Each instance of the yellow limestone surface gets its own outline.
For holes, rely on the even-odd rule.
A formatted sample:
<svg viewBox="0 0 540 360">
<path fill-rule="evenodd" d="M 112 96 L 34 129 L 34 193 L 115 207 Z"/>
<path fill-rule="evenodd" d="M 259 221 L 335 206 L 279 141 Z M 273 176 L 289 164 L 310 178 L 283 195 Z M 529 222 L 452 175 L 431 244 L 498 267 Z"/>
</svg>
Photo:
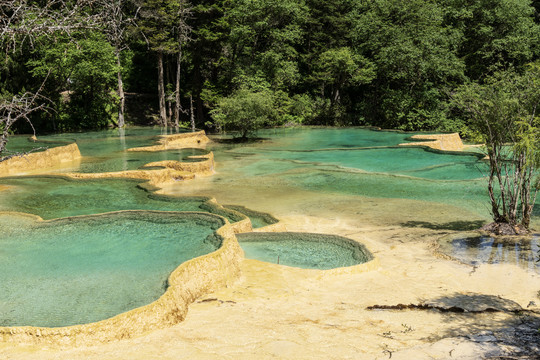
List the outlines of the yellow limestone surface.
<svg viewBox="0 0 540 360">
<path fill-rule="evenodd" d="M 61 345 L 75 345 L 99 343 L 128 338 L 141 334 L 152 329 L 167 327 L 182 321 L 185 317 L 189 304 L 199 297 L 224 286 L 230 286 L 239 277 L 239 266 L 243 253 L 233 233 L 251 231 L 251 221 L 244 215 L 243 220 L 230 224 L 224 219 L 226 224 L 215 232 L 225 240 L 221 248 L 210 254 L 193 259 L 180 265 L 169 277 L 169 286 L 163 296 L 153 303 L 96 323 L 59 328 L 19 327 L 0 327 L 0 338 L 5 342 L 14 342 L 20 344 L 43 343 Z M 210 153 L 192 157 L 201 160 L 196 162 L 161 161 L 145 165 L 149 167 L 162 167 L 162 169 L 145 169 L 106 173 L 68 173 L 63 175 L 78 179 L 91 178 L 135 178 L 148 180 L 147 184 L 154 187 L 160 187 L 178 180 L 192 179 L 198 175 L 211 175 L 214 170 L 214 154 Z M 13 158 L 0 164 L 0 175 L 26 174 L 30 169 L 40 172 L 50 170 L 70 161 L 71 167 L 73 159 L 80 159 L 81 155 L 76 144 L 52 148 L 40 153 L 32 153 L 23 158 Z M 195 144 L 205 145 L 203 133 L 174 135 L 165 137 L 165 143 L 169 142 L 179 147 L 186 147 Z M 208 199 L 209 205 L 224 210 L 214 199 Z M 200 216 L 219 216 L 201 212 Z M 153 148 L 149 151 L 158 151 L 163 149 Z M 26 214 L 20 216 L 36 217 Z"/>
<path fill-rule="evenodd" d="M 463 143 L 458 133 L 454 133 L 450 134 L 425 134 L 413 135 L 411 139 L 433 140 L 432 141 L 418 142 L 413 142 L 400 144 L 400 146 L 426 146 L 437 150 L 452 151 L 462 151 L 464 147 Z"/>
<path fill-rule="evenodd" d="M 73 166 L 80 162 L 81 156 L 78 146 L 74 143 L 68 145 L 51 148 L 40 152 L 31 153 L 23 156 L 14 157 L 0 163 L 0 176 L 10 176 L 36 173 L 41 171 L 53 169 L 68 165 Z"/>
<path fill-rule="evenodd" d="M 407 209 L 419 210 L 421 216 L 430 216 L 437 223 L 453 213 L 455 221 L 463 221 L 471 214 L 461 214 L 450 208 L 431 206 L 412 201 L 380 203 L 381 212 L 368 217 L 367 221 L 358 222 L 356 213 L 376 208 L 374 202 L 337 196 L 318 199 L 326 204 L 325 209 L 309 210 L 301 215 L 297 212 L 313 201 L 298 194 L 289 210 L 283 209 L 278 214 L 290 231 L 307 231 L 337 234 L 361 241 L 379 258 L 379 267 L 366 272 L 336 274 L 320 277 L 321 271 L 299 269 L 247 259 L 240 262 L 241 279 L 233 285 L 203 296 L 191 304 L 185 320 L 175 325 L 149 331 L 136 337 L 98 345 L 70 345 L 38 344 L 34 345 L 0 344 L 0 358 L 29 360 L 116 359 L 388 359 L 391 351 L 393 359 L 480 359 L 488 349 L 469 343 L 440 342 L 447 338 L 464 338 L 469 334 L 505 328 L 520 321 L 516 315 L 494 313 L 482 314 L 456 314 L 433 311 L 370 311 L 365 308 L 376 304 L 387 305 L 417 303 L 430 299 L 451 298 L 460 294 L 477 293 L 503 297 L 517 302 L 524 307 L 535 298 L 540 285 L 539 276 L 511 266 L 493 267 L 485 265 L 475 268 L 435 257 L 430 248 L 431 241 L 441 236 L 437 230 L 400 227 L 401 221 L 410 221 L 411 215 L 395 215 Z M 390 207 L 397 212 L 382 219 L 387 223 L 376 225 L 372 222 Z M 325 212 L 333 207 L 344 207 L 343 212 Z"/>
<path fill-rule="evenodd" d="M 200 161 L 194 162 L 182 162 L 170 160 L 159 161 L 146 164 L 146 166 L 162 166 L 168 168 L 174 169 L 178 171 L 190 172 L 196 175 L 210 175 L 214 173 L 214 155 L 211 151 L 207 154 L 203 155 L 195 155 L 187 157 L 190 159 L 200 159 Z"/>
<path fill-rule="evenodd" d="M 200 160 L 195 162 L 164 161 L 152 162 L 145 165 L 145 167 L 160 167 L 163 169 L 143 169 L 103 173 L 69 173 L 65 175 L 78 179 L 107 178 L 135 178 L 147 180 L 149 185 L 159 188 L 167 184 L 174 183 L 180 180 L 189 180 L 193 179 L 197 176 L 206 176 L 214 174 L 214 154 L 210 151 L 209 154 L 188 156 L 189 159 L 195 159 Z M 159 140 L 160 145 L 127 149 L 129 151 L 161 151 L 175 148 L 204 147 L 209 140 L 203 131 L 192 133 L 186 133 L 171 135 L 162 135 Z"/>
<path fill-rule="evenodd" d="M 176 182 L 180 180 L 188 180 L 193 179 L 197 176 L 202 176 L 211 175 L 214 170 L 214 156 L 212 152 L 207 153 L 209 154 L 188 157 L 201 159 L 201 161 L 195 162 L 162 161 L 146 164 L 147 167 L 161 167 L 164 169 L 143 169 L 122 171 L 118 172 L 98 173 L 67 173 L 66 176 L 79 179 L 112 178 L 134 178 L 148 180 L 149 184 L 158 188 L 168 184 Z"/>
<path fill-rule="evenodd" d="M 169 135 L 161 135 L 157 145 L 143 147 L 139 147 L 128 149 L 128 151 L 160 151 L 170 149 L 189 148 L 187 147 L 193 148 L 204 147 L 210 140 L 206 135 L 204 131 L 198 131 L 200 132 L 185 133 Z"/>
</svg>

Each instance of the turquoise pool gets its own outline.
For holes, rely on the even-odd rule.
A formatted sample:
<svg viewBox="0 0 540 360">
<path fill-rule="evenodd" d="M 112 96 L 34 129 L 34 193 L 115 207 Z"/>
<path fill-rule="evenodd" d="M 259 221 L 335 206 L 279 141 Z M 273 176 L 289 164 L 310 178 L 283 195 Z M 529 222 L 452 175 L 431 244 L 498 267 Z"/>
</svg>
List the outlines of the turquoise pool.
<svg viewBox="0 0 540 360">
<path fill-rule="evenodd" d="M 0 243 L 0 260 L 2 267 L 0 286 L 0 326 L 37 326 L 56 327 L 95 322 L 153 302 L 166 291 L 168 275 L 183 262 L 214 251 L 221 246 L 221 239 L 213 232 L 225 223 L 219 218 L 201 214 L 133 211 L 92 216 L 59 219 L 45 222 L 37 221 L 33 218 L 0 214 L 0 225 L 4 231 Z"/>
<path fill-rule="evenodd" d="M 362 245 L 348 238 L 333 235 L 310 233 L 286 232 L 254 232 L 237 234 L 238 241 L 245 253 L 246 258 L 250 258 L 272 263 L 308 269 L 325 270 L 362 264 L 373 259 L 371 253 Z"/>
</svg>

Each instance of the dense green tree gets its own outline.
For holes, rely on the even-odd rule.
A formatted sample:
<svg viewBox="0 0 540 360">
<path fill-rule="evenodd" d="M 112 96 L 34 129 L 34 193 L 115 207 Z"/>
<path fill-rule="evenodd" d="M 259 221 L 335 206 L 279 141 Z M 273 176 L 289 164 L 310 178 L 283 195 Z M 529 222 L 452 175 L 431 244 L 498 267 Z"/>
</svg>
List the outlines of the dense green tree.
<svg viewBox="0 0 540 360">
<path fill-rule="evenodd" d="M 466 65 L 466 74 L 472 79 L 477 80 L 487 75 L 498 67 L 511 65 L 515 67 L 520 67 L 532 60 L 538 51 L 539 37 L 539 25 L 534 22 L 534 9 L 529 0 L 451 0 L 443 2 L 446 12 L 445 24 L 459 31 L 464 35 L 459 47 L 458 56 L 464 60 Z"/>
<path fill-rule="evenodd" d="M 375 64 L 377 74 L 375 79 L 363 93 L 363 114 L 371 124 L 387 127 L 407 130 L 432 129 L 444 127 L 447 122 L 444 111 L 446 96 L 445 92 L 464 79 L 464 65 L 457 55 L 457 49 L 461 41 L 460 31 L 444 26 L 444 9 L 435 2 L 420 0 L 403 1 L 397 0 L 372 0 L 360 2 L 352 14 L 353 22 L 353 41 L 355 50 Z"/>
<path fill-rule="evenodd" d="M 509 224 L 515 232 L 520 232 L 516 226 L 520 224 L 524 229 L 528 229 L 533 208 L 540 185 L 540 120 L 537 111 L 540 101 L 540 68 L 533 67 L 523 75 L 511 71 L 499 72 L 487 78 L 483 84 L 473 83 L 461 86 L 454 96 L 454 104 L 461 109 L 469 121 L 470 126 L 485 145 L 485 149 L 489 164 L 488 188 L 494 222 Z"/>
<path fill-rule="evenodd" d="M 181 105 L 181 94 L 180 94 L 183 54 L 184 44 L 190 40 L 191 27 L 188 25 L 188 21 L 192 14 L 192 5 L 185 0 L 179 0 L 177 9 L 176 10 L 176 23 L 177 51 L 177 56 L 176 63 L 177 61 L 175 83 L 175 109 L 174 113 L 175 123 L 175 127 L 178 128 L 180 123 L 180 114 L 182 110 Z M 192 113 L 191 120 L 191 125 L 192 131 L 195 131 L 195 126 L 194 117 Z M 193 107 L 191 103 L 189 107 Z"/>
<path fill-rule="evenodd" d="M 125 107 L 125 97 L 122 61 L 123 58 L 122 53 L 128 48 L 127 41 L 128 30 L 133 21 L 133 17 L 128 15 L 128 11 L 133 11 L 126 0 L 103 0 L 100 4 L 103 23 L 103 28 L 109 42 L 113 47 L 117 65 L 118 101 L 118 127 L 124 127 L 125 121 L 124 117 Z"/>
<path fill-rule="evenodd" d="M 113 95 L 113 90 L 117 74 L 117 68 L 114 49 L 106 40 L 104 35 L 98 32 L 85 32 L 81 33 L 73 33 L 69 36 L 58 36 L 55 42 L 42 42 L 33 53 L 33 59 L 28 61 L 29 72 L 40 81 L 47 79 L 47 83 L 44 95 L 51 99 L 57 106 L 56 114 L 52 119 L 55 130 L 66 131 L 83 128 L 87 129 L 107 126 L 117 115 L 114 111 L 116 100 Z"/>
<path fill-rule="evenodd" d="M 44 118 L 44 109 L 54 107 L 54 102 L 43 96 L 51 70 L 41 76 L 29 77 L 27 58 L 39 62 L 39 60 L 33 57 L 41 46 L 57 42 L 57 38 L 70 38 L 74 34 L 96 29 L 101 22 L 98 15 L 87 12 L 93 5 L 94 1 L 75 1 L 50 0 L 46 1 L 8 1 L 0 2 L 0 46 L 5 57 L 0 72 L 0 129 L 2 133 L 0 141 L 0 151 L 1 159 L 5 159 L 13 155 L 5 155 L 5 148 L 9 134 L 21 125 L 29 125 L 29 129 L 35 133 L 35 128 L 32 121 L 36 118 Z M 22 122 L 17 120 L 27 120 Z"/>
<path fill-rule="evenodd" d="M 225 131 L 231 131 L 237 134 L 243 139 L 247 139 L 248 135 L 252 134 L 262 127 L 273 125 L 275 117 L 273 100 L 272 95 L 268 90 L 254 91 L 247 89 L 240 89 L 228 97 L 224 97 L 220 99 L 216 107 L 210 112 L 216 123 Z"/>
<path fill-rule="evenodd" d="M 231 55 L 227 57 L 230 70 L 230 79 L 233 84 L 237 84 L 246 77 L 262 77 L 275 90 L 286 90 L 297 84 L 299 79 L 298 66 L 298 52 L 296 48 L 302 40 L 304 30 L 303 26 L 307 19 L 307 8 L 303 1 L 295 0 L 282 1 L 276 0 L 238 0 L 230 11 L 230 17 L 231 31 L 226 50 Z"/>
<path fill-rule="evenodd" d="M 457 112 L 448 111 L 448 99 L 453 89 L 469 80 L 481 81 L 495 70 L 513 67 L 519 70 L 529 62 L 537 59 L 538 27 L 537 2 L 530 3 L 526 0 L 431 0 L 427 1 L 369 0 L 200 0 L 191 5 L 185 0 L 88 0 L 82 5 L 78 1 L 49 0 L 26 2 L 20 13 L 9 7 L 17 2 L 0 3 L 1 46 L 8 58 L 0 63 L 0 92 L 4 98 L 42 89 L 54 111 L 34 113 L 30 120 L 41 130 L 101 127 L 118 120 L 122 124 L 124 91 L 145 93 L 158 91 L 159 116 L 161 125 L 188 119 L 187 111 L 182 110 L 181 101 L 188 101 L 194 125 L 213 127 L 207 116 L 224 99 L 247 97 L 246 93 L 267 94 L 273 109 L 272 124 L 296 123 L 354 125 L 365 124 L 410 130 L 434 129 L 466 132 L 467 125 Z M 131 29 L 143 36 L 126 36 L 126 19 L 136 14 L 138 21 Z M 118 104 L 117 115 L 111 112 L 114 104 Z M 111 71 L 115 73 L 115 85 L 111 81 Z"/>
<path fill-rule="evenodd" d="M 166 90 L 165 79 L 164 58 L 165 54 L 175 53 L 176 43 L 173 31 L 175 22 L 174 7 L 174 1 L 156 0 L 143 0 L 140 6 L 140 19 L 137 26 L 148 43 L 150 50 L 154 51 L 157 57 L 158 79 L 159 115 L 160 122 L 162 126 L 166 126 L 168 121 L 167 116 L 165 90 Z"/>
<path fill-rule="evenodd" d="M 303 74 L 306 90 L 318 82 L 311 78 L 317 64 L 318 59 L 321 53 L 334 48 L 339 48 L 351 46 L 352 24 L 350 14 L 353 8 L 354 1 L 350 0 L 336 0 L 332 1 L 320 0 L 305 0 L 308 7 L 308 15 L 305 25 L 304 38 L 301 44 L 301 71 Z"/>
<path fill-rule="evenodd" d="M 330 110 L 335 110 L 335 108 L 341 105 L 342 90 L 347 86 L 355 86 L 371 82 L 375 76 L 375 69 L 373 64 L 368 60 L 360 55 L 354 54 L 349 47 L 342 47 L 325 51 L 319 57 L 318 63 L 315 68 L 314 78 L 320 81 L 321 87 L 321 97 L 330 99 Z M 334 115 L 337 112 L 333 111 Z"/>
<path fill-rule="evenodd" d="M 227 0 L 198 0 L 193 6 L 191 19 L 188 23 L 192 30 L 191 35 L 191 40 L 186 46 L 186 59 L 188 63 L 188 75 L 190 79 L 191 93 L 195 107 L 195 123 L 200 126 L 205 123 L 205 109 L 212 108 L 221 96 L 230 94 L 231 90 L 228 79 L 228 69 L 226 65 L 225 57 L 226 53 L 224 49 L 230 33 L 229 11 L 234 2 Z"/>
</svg>

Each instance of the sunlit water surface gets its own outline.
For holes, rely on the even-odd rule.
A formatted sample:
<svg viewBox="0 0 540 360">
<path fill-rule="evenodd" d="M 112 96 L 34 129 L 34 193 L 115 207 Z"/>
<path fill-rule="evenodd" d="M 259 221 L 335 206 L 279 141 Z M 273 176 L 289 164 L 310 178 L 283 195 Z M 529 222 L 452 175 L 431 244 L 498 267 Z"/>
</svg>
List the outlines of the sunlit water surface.
<svg viewBox="0 0 540 360">
<path fill-rule="evenodd" d="M 251 258 L 272 263 L 302 268 L 324 270 L 352 266 L 364 263 L 372 259 L 371 255 L 364 246 L 352 240 L 339 236 L 322 234 L 285 232 L 277 233 L 253 233 L 237 234 L 238 240 L 247 258 Z"/>
<path fill-rule="evenodd" d="M 478 153 L 442 153 L 419 147 L 400 147 L 412 134 L 376 131 L 357 128 L 292 128 L 261 131 L 258 135 L 264 140 L 243 144 L 236 144 L 221 141 L 210 144 L 207 148 L 215 153 L 216 174 L 209 178 L 177 183 L 167 188 L 171 193 L 184 196 L 157 196 L 138 187 L 141 181 L 120 179 L 80 180 L 43 176 L 0 179 L 0 210 L 35 214 L 47 219 L 122 210 L 202 211 L 220 214 L 233 222 L 241 219 L 237 213 L 208 204 L 207 196 L 225 192 L 228 203 L 243 199 L 234 210 L 246 213 L 257 227 L 273 222 L 265 214 L 248 211 L 251 206 L 263 211 L 259 206 L 263 199 L 265 204 L 279 202 L 300 192 L 314 200 L 309 205 L 325 211 L 328 218 L 332 218 L 341 211 L 316 201 L 319 197 L 327 199 L 333 197 L 364 199 L 375 212 L 377 205 L 398 199 L 415 201 L 416 206 L 428 209 L 434 204 L 449 205 L 478 219 L 489 220 L 485 178 L 486 164 Z M 170 262 L 160 258 L 165 250 L 158 250 L 152 261 L 157 263 L 168 262 L 171 267 L 156 276 L 143 265 L 136 265 L 137 252 L 130 254 L 126 249 L 130 246 L 146 245 L 147 239 L 157 236 L 176 242 L 179 226 L 143 220 L 130 219 L 130 229 L 141 229 L 142 238 L 123 230 L 123 223 L 112 218 L 98 228 L 79 221 L 76 225 L 41 225 L 4 221 L 2 227 L 12 232 L 0 251 L 13 269 L 3 275 L 2 287 L 17 281 L 31 290 L 30 297 L 45 298 L 44 304 L 64 303 L 76 310 L 81 304 L 79 292 L 88 293 L 78 282 L 94 279 L 93 285 L 127 283 L 122 280 L 109 282 L 109 277 L 122 276 L 137 268 L 137 276 L 146 276 L 153 284 L 148 287 L 163 291 L 167 274 L 186 258 L 171 252 L 173 258 Z M 76 141 L 83 156 L 80 166 L 62 171 L 97 172 L 137 169 L 149 162 L 164 160 L 186 161 L 186 156 L 203 154 L 205 150 L 192 149 L 136 153 L 127 152 L 128 148 L 155 144 L 161 129 L 135 128 L 122 131 L 117 130 L 39 137 L 51 146 Z M 317 243 L 318 251 L 309 251 L 313 244 L 296 237 L 269 241 L 243 239 L 247 256 L 270 262 L 285 264 L 292 258 L 291 266 L 323 268 L 321 264 L 353 257 L 339 255 L 331 241 Z M 21 290 L 3 290 L 4 324 L 25 324 L 53 326 L 93 321 L 151 301 L 149 296 L 138 303 L 117 306 L 103 315 L 67 320 L 58 314 L 42 321 L 30 320 L 18 321 L 11 315 L 33 307 L 41 308 L 25 299 L 19 308 L 15 308 L 13 301 L 25 291 Z M 129 271 L 118 270 L 117 265 L 112 265 L 110 270 L 77 277 L 66 288 L 65 296 L 60 300 L 54 298 L 59 286 L 54 279 L 61 276 L 69 278 L 77 262 L 84 264 L 83 260 L 71 261 L 72 252 L 80 255 L 93 254 L 92 249 L 109 251 L 106 246 L 117 247 L 118 259 L 113 261 L 106 257 L 95 267 L 100 270 L 106 261 L 125 263 Z M 114 302 L 112 298 L 125 298 L 134 290 L 111 284 L 110 291 L 98 307 Z M 32 268 L 33 264 L 46 259 L 62 259 L 40 278 L 38 267 Z M 23 267 L 12 261 L 15 253 L 33 252 L 36 258 Z M 206 239 L 208 229 L 182 224 L 198 239 Z M 13 140 L 13 149 L 28 149 L 26 138 L 21 137 Z M 339 261 L 331 266 L 353 266 L 356 262 Z M 50 248 L 66 248 L 66 252 L 55 254 L 48 252 Z M 483 252 L 482 242 L 466 247 Z M 410 226 L 440 226 L 419 221 Z M 93 243 L 110 236 L 113 240 L 103 244 Z M 533 224 L 538 224 L 539 206 L 533 216 Z M 284 248 L 293 250 L 282 256 Z M 62 237 L 58 232 L 64 232 L 70 236 Z M 65 260 L 67 268 L 58 266 Z M 85 308 L 81 313 L 94 311 Z"/>
<path fill-rule="evenodd" d="M 224 223 L 220 219 L 207 216 L 172 213 L 127 212 L 97 216 L 63 219 L 43 223 L 32 218 L 4 215 L 0 216 L 0 225 L 4 231 L 0 243 L 0 262 L 2 266 L 0 277 L 0 326 L 19 326 L 28 325 L 53 327 L 87 323 L 101 320 L 152 302 L 159 298 L 166 289 L 168 276 L 182 262 L 215 251 L 221 244 L 221 240 L 212 233 Z"/>
</svg>

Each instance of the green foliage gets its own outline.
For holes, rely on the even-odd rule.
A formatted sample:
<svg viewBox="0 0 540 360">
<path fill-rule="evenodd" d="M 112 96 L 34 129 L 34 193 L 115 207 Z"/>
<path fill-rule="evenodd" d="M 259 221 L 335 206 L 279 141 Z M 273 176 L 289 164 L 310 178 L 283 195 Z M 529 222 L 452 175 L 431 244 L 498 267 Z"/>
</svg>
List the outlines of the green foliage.
<svg viewBox="0 0 540 360">
<path fill-rule="evenodd" d="M 464 79 L 464 66 L 456 53 L 460 38 L 460 33 L 454 29 L 444 26 L 444 8 L 436 2 L 420 0 L 403 1 L 397 0 L 374 0 L 359 3 L 351 15 L 353 26 L 353 40 L 356 50 L 375 64 L 377 76 L 365 93 L 366 99 L 365 114 L 373 123 L 377 122 L 384 127 L 397 128 L 405 130 L 433 129 L 442 126 L 446 120 L 443 114 L 444 103 L 446 99 L 445 92 Z"/>
<path fill-rule="evenodd" d="M 226 47 L 227 57 L 227 64 L 230 68 L 230 80 L 240 77 L 262 77 L 269 83 L 274 90 L 285 89 L 295 85 L 299 81 L 297 44 L 301 41 L 304 30 L 303 25 L 306 20 L 308 10 L 303 1 L 293 0 L 282 1 L 278 0 L 240 0 L 235 2 L 229 14 L 229 18 L 231 29 L 228 43 Z"/>
<path fill-rule="evenodd" d="M 221 98 L 216 107 L 211 112 L 213 119 L 222 129 L 236 133 L 243 138 L 247 137 L 263 127 L 272 125 L 275 121 L 275 113 L 272 94 L 268 90 L 255 92 L 247 89 L 240 89 L 232 95 L 228 97 Z"/>
<path fill-rule="evenodd" d="M 446 19 L 445 23 L 463 34 L 463 38 L 459 45 L 458 56 L 464 60 L 467 67 L 466 73 L 472 80 L 477 80 L 499 68 L 508 66 L 521 67 L 533 59 L 538 54 L 539 26 L 534 20 L 534 10 L 529 0 L 507 0 L 503 1 L 497 0 L 450 0 L 446 2 L 447 8 L 445 15 Z"/>
<path fill-rule="evenodd" d="M 213 118 L 209 116 L 213 109 L 222 106 L 222 99 L 247 97 L 246 92 L 267 94 L 272 108 L 272 124 L 370 125 L 407 130 L 434 130 L 455 131 L 474 136 L 461 110 L 449 109 L 450 95 L 460 85 L 474 80 L 482 84 L 487 76 L 503 69 L 513 68 L 520 73 L 528 63 L 538 60 L 539 18 L 528 0 L 360 0 L 199 0 L 193 3 L 192 16 L 187 18 L 192 40 L 182 45 L 181 70 L 181 104 L 187 104 L 192 96 L 197 125 L 201 126 Z M 52 101 L 55 112 L 33 115 L 34 126 L 43 131 L 102 127 L 114 120 L 116 99 L 111 93 L 116 87 L 114 52 L 121 52 L 121 74 L 128 92 L 155 94 L 157 87 L 156 53 L 162 54 L 165 86 L 175 83 L 177 54 L 179 50 L 180 8 L 186 5 L 185 0 L 121 0 L 119 5 L 127 17 L 134 17 L 138 9 L 136 24 L 129 33 L 122 33 L 122 46 L 117 46 L 106 23 L 91 30 L 77 30 L 68 37 L 61 33 L 9 44 L 5 38 L 0 41 L 5 58 L 0 64 L 0 92 L 15 94 L 38 89 L 46 78 L 44 93 Z M 98 3 L 81 10 L 84 15 L 90 15 L 100 11 Z M 177 98 L 169 86 L 168 99 Z M 532 5 L 540 9 L 537 0 Z"/>
<path fill-rule="evenodd" d="M 490 167 L 488 188 L 491 200 L 493 218 L 497 222 L 505 222 L 515 226 L 520 220 L 523 227 L 528 228 L 538 188 L 538 179 L 540 164 L 540 121 L 536 111 L 540 103 L 540 72 L 538 67 L 532 66 L 523 74 L 512 71 L 498 72 L 484 80 L 484 84 L 474 83 L 461 86 L 452 98 L 455 106 L 461 110 L 468 120 L 470 128 L 478 134 L 478 138 L 484 143 Z"/>
<path fill-rule="evenodd" d="M 322 84 L 323 88 L 323 94 L 327 84 L 330 88 L 330 99 L 332 104 L 341 102 L 340 92 L 344 86 L 366 84 L 373 80 L 375 73 L 374 65 L 367 59 L 359 55 L 353 53 L 349 47 L 340 48 L 327 50 L 320 55 L 315 76 Z"/>
<path fill-rule="evenodd" d="M 308 123 L 317 116 L 317 111 L 316 104 L 313 98 L 312 98 L 306 94 L 297 94 L 290 98 L 285 92 L 279 92 L 276 96 L 275 106 L 277 109 L 278 116 L 277 125 L 299 125 Z"/>
<path fill-rule="evenodd" d="M 106 127 L 115 116 L 115 96 L 110 92 L 114 88 L 116 77 L 116 62 L 113 48 L 100 33 L 93 32 L 85 34 L 77 34 L 78 39 L 75 43 L 72 37 L 59 37 L 56 42 L 44 42 L 33 52 L 34 58 L 28 61 L 27 65 L 32 76 L 41 81 L 47 78 L 47 86 L 46 95 L 55 101 L 57 113 L 55 122 L 56 130 L 65 131 L 102 127 Z"/>
<path fill-rule="evenodd" d="M 179 1 L 157 0 L 143 0 L 140 9 L 141 20 L 138 23 L 138 30 L 143 33 L 146 40 L 147 40 L 151 50 L 164 53 L 172 53 L 176 52 L 177 46 L 177 39 L 174 35 L 174 27 L 177 21 L 176 15 L 178 11 Z"/>
</svg>

